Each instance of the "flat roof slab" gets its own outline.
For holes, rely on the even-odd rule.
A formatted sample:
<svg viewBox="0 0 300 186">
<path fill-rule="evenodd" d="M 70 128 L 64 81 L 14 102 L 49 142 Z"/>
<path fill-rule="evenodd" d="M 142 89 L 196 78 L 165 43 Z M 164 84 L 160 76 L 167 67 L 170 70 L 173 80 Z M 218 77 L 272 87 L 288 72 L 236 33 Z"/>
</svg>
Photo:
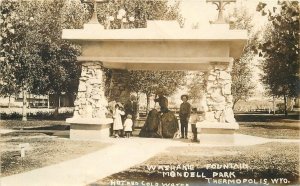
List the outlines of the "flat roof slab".
<svg viewBox="0 0 300 186">
<path fill-rule="evenodd" d="M 147 21 L 147 28 L 129 29 L 105 29 L 99 24 L 86 24 L 83 29 L 69 29 L 63 30 L 62 38 L 68 40 L 82 44 L 82 56 L 78 57 L 78 61 L 101 61 L 105 67 L 110 68 L 137 70 L 205 70 L 210 62 L 221 62 L 228 63 L 240 56 L 248 39 L 246 30 L 230 30 L 228 24 L 222 24 L 212 25 L 197 29 L 188 29 L 180 28 L 178 23 L 174 21 Z"/>
</svg>

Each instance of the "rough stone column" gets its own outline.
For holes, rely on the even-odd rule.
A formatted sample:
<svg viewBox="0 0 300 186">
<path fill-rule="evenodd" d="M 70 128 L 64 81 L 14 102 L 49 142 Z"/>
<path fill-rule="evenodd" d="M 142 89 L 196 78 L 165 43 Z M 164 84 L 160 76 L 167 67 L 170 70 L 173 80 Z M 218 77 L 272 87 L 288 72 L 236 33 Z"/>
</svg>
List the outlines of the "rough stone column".
<svg viewBox="0 0 300 186">
<path fill-rule="evenodd" d="M 107 102 L 106 98 L 104 94 L 104 78 L 105 74 L 102 70 L 102 66 L 101 62 L 82 62 L 82 68 L 77 97 L 74 106 L 75 104 L 74 118 L 106 118 L 107 108 Z"/>
<path fill-rule="evenodd" d="M 226 63 L 211 62 L 210 65 L 211 69 L 207 72 L 206 81 L 206 102 L 208 109 L 205 114 L 206 114 L 206 120 L 213 122 L 228 123 L 236 123 L 232 109 L 233 105 L 233 98 L 231 94 L 231 89 L 232 79 L 230 73 L 233 65 Z"/>
</svg>

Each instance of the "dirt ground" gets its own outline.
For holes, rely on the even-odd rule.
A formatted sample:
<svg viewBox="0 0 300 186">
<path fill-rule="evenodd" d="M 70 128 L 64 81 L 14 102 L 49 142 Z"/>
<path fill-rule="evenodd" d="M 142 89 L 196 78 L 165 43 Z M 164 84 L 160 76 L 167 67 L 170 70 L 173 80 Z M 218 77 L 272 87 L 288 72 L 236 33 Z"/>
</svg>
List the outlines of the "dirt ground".
<svg viewBox="0 0 300 186">
<path fill-rule="evenodd" d="M 65 138 L 59 138 L 51 136 L 41 133 L 18 133 L 15 132 L 11 133 L 2 135 L 0 140 L 1 156 L 1 170 L 2 176 L 7 176 L 24 172 L 43 167 L 79 157 L 86 154 L 90 153 L 109 146 L 109 144 L 105 144 L 100 142 L 80 141 L 73 141 Z M 24 144 L 29 143 L 29 148 L 25 152 L 25 157 L 21 157 L 21 152 L 18 144 Z"/>
</svg>

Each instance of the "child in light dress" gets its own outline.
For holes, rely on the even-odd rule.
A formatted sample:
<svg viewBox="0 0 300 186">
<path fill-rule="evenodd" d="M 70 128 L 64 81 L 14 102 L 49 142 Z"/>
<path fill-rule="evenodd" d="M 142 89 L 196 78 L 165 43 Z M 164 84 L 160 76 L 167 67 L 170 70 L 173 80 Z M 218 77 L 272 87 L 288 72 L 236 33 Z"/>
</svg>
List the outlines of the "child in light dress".
<svg viewBox="0 0 300 186">
<path fill-rule="evenodd" d="M 117 104 L 115 106 L 115 110 L 113 112 L 113 125 L 114 135 L 117 139 L 118 138 L 122 131 L 123 127 L 122 122 L 121 115 L 125 115 L 125 112 L 121 110 L 121 105 Z"/>
<path fill-rule="evenodd" d="M 124 127 L 125 137 L 129 138 L 132 132 L 133 121 L 132 120 L 132 115 L 128 114 L 130 115 L 127 115 L 127 117 L 124 123 Z"/>
<path fill-rule="evenodd" d="M 199 117 L 197 112 L 197 108 L 192 108 L 192 110 L 189 120 L 189 124 L 190 122 L 193 134 L 193 137 L 192 142 L 200 142 L 197 138 L 197 132 L 198 132 L 197 130 L 196 123 L 202 121 L 201 117 Z"/>
</svg>

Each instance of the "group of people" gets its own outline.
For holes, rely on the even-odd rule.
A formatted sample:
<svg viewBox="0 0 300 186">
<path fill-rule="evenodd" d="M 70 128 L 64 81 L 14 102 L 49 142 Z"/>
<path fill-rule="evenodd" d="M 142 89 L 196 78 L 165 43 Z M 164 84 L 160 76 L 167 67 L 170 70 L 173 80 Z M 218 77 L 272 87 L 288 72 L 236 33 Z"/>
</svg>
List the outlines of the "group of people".
<svg viewBox="0 0 300 186">
<path fill-rule="evenodd" d="M 116 103 L 113 112 L 112 111 L 114 121 L 113 122 L 113 137 L 125 137 L 129 138 L 131 136 L 134 129 L 137 115 L 137 110 L 138 105 L 136 99 L 134 95 L 131 95 L 129 100 L 125 103 L 124 107 L 121 103 Z M 196 123 L 203 119 L 199 116 L 197 112 L 197 108 L 192 108 L 190 103 L 188 101 L 188 95 L 182 95 L 181 97 L 182 103 L 181 103 L 179 112 L 181 137 L 187 139 L 188 137 L 188 127 L 190 123 L 192 129 L 193 137 L 192 142 L 199 142 L 197 135 L 197 130 Z M 157 98 L 154 101 L 159 103 L 160 109 L 160 114 L 169 113 L 168 104 L 168 99 L 161 93 L 159 93 Z"/>
<path fill-rule="evenodd" d="M 179 114 L 180 122 L 181 128 L 180 126 L 181 134 L 181 138 L 183 138 L 187 139 L 188 137 L 188 127 L 190 123 L 191 125 L 193 136 L 193 137 L 192 141 L 195 142 L 199 142 L 199 141 L 197 137 L 197 130 L 196 123 L 203 120 L 204 119 L 200 117 L 197 112 L 197 108 L 192 108 L 190 103 L 188 101 L 188 95 L 182 95 L 181 98 L 182 102 L 180 106 Z M 159 103 L 160 108 L 160 112 L 163 113 L 169 112 L 168 105 L 168 101 L 166 97 L 161 92 L 157 95 L 160 96 L 156 99 L 154 101 Z"/>
<path fill-rule="evenodd" d="M 124 108 L 123 105 L 120 103 L 116 103 L 114 107 L 115 107 L 113 111 L 112 109 L 113 125 L 113 136 L 117 138 L 121 137 L 125 137 L 130 138 L 134 129 L 136 120 L 137 112 L 137 102 L 135 101 L 135 97 L 136 96 L 132 95 L 130 96 L 130 100 L 125 103 Z"/>
</svg>

